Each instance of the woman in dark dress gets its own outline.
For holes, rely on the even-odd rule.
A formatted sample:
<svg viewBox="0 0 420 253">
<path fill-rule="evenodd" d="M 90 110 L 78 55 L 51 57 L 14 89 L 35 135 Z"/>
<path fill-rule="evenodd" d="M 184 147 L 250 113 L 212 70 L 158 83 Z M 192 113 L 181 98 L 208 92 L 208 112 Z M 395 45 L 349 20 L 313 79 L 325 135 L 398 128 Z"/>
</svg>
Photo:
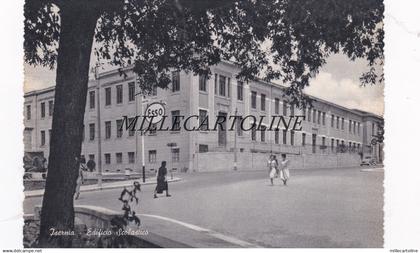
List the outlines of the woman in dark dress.
<svg viewBox="0 0 420 253">
<path fill-rule="evenodd" d="M 162 161 L 161 166 L 158 170 L 157 177 L 157 185 L 154 192 L 154 198 L 157 198 L 157 194 L 160 194 L 164 192 L 162 191 L 166 191 L 166 196 L 168 197 L 172 196 L 169 193 L 168 189 L 167 174 L 166 161 Z"/>
</svg>

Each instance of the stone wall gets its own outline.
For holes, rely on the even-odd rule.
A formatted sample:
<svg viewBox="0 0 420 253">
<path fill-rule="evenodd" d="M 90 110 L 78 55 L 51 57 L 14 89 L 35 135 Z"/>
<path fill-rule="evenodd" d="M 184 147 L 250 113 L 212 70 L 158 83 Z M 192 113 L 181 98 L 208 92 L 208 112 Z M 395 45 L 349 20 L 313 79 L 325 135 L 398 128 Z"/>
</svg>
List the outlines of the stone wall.
<svg viewBox="0 0 420 253">
<path fill-rule="evenodd" d="M 329 168 L 335 168 L 354 167 L 360 165 L 360 156 L 356 153 L 339 153 L 337 154 L 287 154 L 287 158 L 291 161 L 290 166 L 291 169 L 306 169 Z M 220 171 L 224 171 L 233 170 L 234 166 L 234 152 L 209 152 L 207 153 L 200 153 L 197 155 L 198 165 L 197 171 L 201 172 Z M 237 168 L 240 170 L 267 170 L 267 160 L 270 153 L 243 152 L 238 152 L 237 157 Z M 275 154 L 279 161 L 281 158 L 281 154 Z"/>
</svg>

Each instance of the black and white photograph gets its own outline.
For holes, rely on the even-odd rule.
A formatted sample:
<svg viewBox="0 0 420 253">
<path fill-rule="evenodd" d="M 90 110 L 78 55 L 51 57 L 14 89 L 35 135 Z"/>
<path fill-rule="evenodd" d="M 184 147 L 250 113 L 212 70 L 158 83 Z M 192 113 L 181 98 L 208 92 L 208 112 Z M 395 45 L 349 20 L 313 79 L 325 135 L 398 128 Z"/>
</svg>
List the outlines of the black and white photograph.
<svg viewBox="0 0 420 253">
<path fill-rule="evenodd" d="M 2 90 L 1 94 L 14 103 L 0 106 L 6 111 L 9 107 L 15 117 L 2 116 L 16 134 L 13 138 L 5 131 L 3 148 L 15 164 L 6 163 L 4 198 L 0 203 L 6 207 L 16 202 L 19 209 L 2 214 L 0 224 L 6 230 L 0 236 L 2 252 L 39 252 L 53 248 L 238 248 L 315 249 L 324 248 L 379 249 L 386 252 L 415 253 L 419 251 L 418 205 L 418 174 L 410 174 L 416 166 L 415 146 L 410 147 L 408 142 L 418 143 L 416 111 L 418 78 L 415 65 L 401 65 L 403 53 L 410 60 L 419 63 L 420 26 L 418 17 L 404 22 L 398 4 L 380 0 L 195 0 L 21 0 L 17 11 L 21 42 L 16 44 L 20 65 L 12 67 L 21 75 L 13 96 Z M 6 242 L 7 226 L 17 231 L 18 245 Z M 387 37 L 396 32 L 409 38 Z M 6 54 L 14 55 L 12 49 L 2 46 Z M 12 63 L 4 62 L 6 72 Z M 0 22 L 11 28 L 11 22 Z"/>
</svg>

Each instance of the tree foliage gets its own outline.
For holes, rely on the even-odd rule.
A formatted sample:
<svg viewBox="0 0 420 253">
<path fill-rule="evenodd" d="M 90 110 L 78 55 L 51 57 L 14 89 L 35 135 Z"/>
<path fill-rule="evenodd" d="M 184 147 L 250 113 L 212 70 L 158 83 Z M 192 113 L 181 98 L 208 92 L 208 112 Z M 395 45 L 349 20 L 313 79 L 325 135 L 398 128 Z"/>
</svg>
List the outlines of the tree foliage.
<svg viewBox="0 0 420 253">
<path fill-rule="evenodd" d="M 383 64 L 383 41 L 384 33 L 382 24 L 384 7 L 382 0 L 259 0 L 225 1 L 159 0 L 108 0 L 97 2 L 97 9 L 101 11 L 94 38 L 97 46 L 94 50 L 96 56 L 111 65 L 120 66 L 134 65 L 134 71 L 138 74 L 141 86 L 145 89 L 150 89 L 154 84 L 165 89 L 170 82 L 169 69 L 180 69 L 198 74 L 211 74 L 209 67 L 225 59 L 237 63 L 241 68 L 238 78 L 248 80 L 259 78 L 269 81 L 278 79 L 289 85 L 288 93 L 294 103 L 299 103 L 304 88 L 326 62 L 328 55 L 342 52 L 352 60 L 359 58 L 366 58 L 370 69 L 360 77 L 362 84 L 374 84 L 382 81 L 383 77 L 378 70 Z M 49 1 L 36 0 L 25 2 L 25 58 L 28 63 L 53 67 L 57 57 L 57 44 L 60 28 L 59 15 L 61 6 L 68 4 L 84 4 L 83 1 Z"/>
</svg>

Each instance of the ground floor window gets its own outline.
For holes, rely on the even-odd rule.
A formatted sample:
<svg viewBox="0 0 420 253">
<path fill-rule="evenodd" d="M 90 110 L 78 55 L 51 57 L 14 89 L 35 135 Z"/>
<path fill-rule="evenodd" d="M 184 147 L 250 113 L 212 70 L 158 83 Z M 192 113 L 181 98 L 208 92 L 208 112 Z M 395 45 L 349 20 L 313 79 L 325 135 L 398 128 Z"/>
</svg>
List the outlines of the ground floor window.
<svg viewBox="0 0 420 253">
<path fill-rule="evenodd" d="M 176 148 L 172 149 L 172 162 L 179 162 L 180 151 L 179 148 Z"/>
<path fill-rule="evenodd" d="M 156 163 L 156 159 L 157 151 L 155 150 L 149 150 L 149 163 Z"/>
</svg>

